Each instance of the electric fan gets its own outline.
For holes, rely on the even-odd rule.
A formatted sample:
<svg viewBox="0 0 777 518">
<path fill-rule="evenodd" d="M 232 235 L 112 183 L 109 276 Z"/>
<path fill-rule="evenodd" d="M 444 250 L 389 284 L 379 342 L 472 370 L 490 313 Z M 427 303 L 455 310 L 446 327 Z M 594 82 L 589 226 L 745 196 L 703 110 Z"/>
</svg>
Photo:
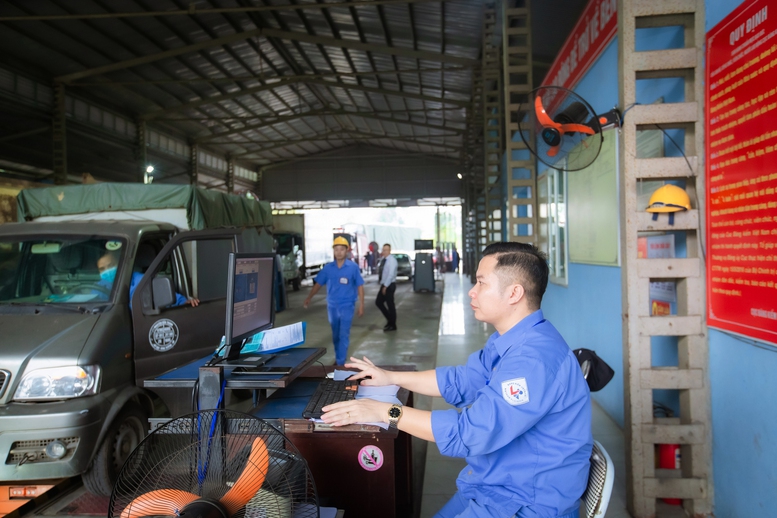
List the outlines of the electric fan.
<svg viewBox="0 0 777 518">
<path fill-rule="evenodd" d="M 171 516 L 195 518 L 303 518 L 320 516 L 313 478 L 305 461 L 283 434 L 263 420 L 238 412 L 222 410 L 208 410 L 173 419 L 153 432 L 130 454 L 119 475 L 111 496 L 108 517 L 139 518 L 149 516 Z"/>
<path fill-rule="evenodd" d="M 528 149 L 543 163 L 553 168 L 571 171 L 581 170 L 591 165 L 598 155 L 602 144 L 604 130 L 620 126 L 620 114 L 616 108 L 600 115 L 596 114 L 590 104 L 573 91 L 558 86 L 542 86 L 529 93 L 530 107 L 524 121 L 533 129 L 534 139 L 529 139 L 527 132 L 519 132 Z"/>
</svg>

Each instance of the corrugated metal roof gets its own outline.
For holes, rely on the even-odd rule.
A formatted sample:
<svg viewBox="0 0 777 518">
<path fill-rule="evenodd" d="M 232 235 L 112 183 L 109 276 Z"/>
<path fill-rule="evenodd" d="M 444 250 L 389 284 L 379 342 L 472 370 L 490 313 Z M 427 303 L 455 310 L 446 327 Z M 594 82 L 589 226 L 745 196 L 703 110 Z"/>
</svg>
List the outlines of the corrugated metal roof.
<svg viewBox="0 0 777 518">
<path fill-rule="evenodd" d="M 300 4 L 305 8 L 256 12 L 249 9 L 266 5 L 264 0 L 192 1 L 193 14 L 128 17 L 119 14 L 187 9 L 189 2 L 164 0 L 71 0 L 8 1 L 0 3 L 0 16 L 70 15 L 68 19 L 0 21 L 5 37 L 0 38 L 0 49 L 8 58 L 35 64 L 40 74 L 63 80 L 69 88 L 132 117 L 142 119 L 185 138 L 258 164 L 304 156 L 360 142 L 457 158 L 462 133 L 448 130 L 464 128 L 466 109 L 460 104 L 448 104 L 445 99 L 468 103 L 471 95 L 471 67 L 441 62 L 441 57 L 480 59 L 482 0 L 400 0 L 394 4 L 371 5 L 363 0 L 353 0 L 354 7 L 324 7 L 333 0 L 322 0 L 312 9 L 313 0 L 275 0 L 276 7 Z M 160 53 L 246 32 L 245 36 L 222 44 L 206 45 L 172 56 Z M 290 33 L 281 37 L 267 37 L 249 32 L 265 27 Z M 264 128 L 261 117 L 295 114 L 300 118 L 274 122 L 268 119 Z M 137 58 L 149 58 L 104 72 L 95 69 Z M 389 48 L 422 52 L 416 57 L 391 54 Z M 263 87 L 270 78 L 294 77 L 273 87 Z M 114 18 L 78 18 L 84 14 L 114 14 Z M 233 12 L 208 12 L 228 6 L 245 10 Z M 80 78 L 66 77 L 81 72 Z"/>
</svg>

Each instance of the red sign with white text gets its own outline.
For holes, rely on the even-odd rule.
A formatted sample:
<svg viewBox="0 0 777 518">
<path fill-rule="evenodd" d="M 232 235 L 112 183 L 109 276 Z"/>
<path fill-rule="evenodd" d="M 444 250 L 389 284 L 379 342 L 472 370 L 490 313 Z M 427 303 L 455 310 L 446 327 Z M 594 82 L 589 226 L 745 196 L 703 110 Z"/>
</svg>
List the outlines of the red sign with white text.
<svg viewBox="0 0 777 518">
<path fill-rule="evenodd" d="M 756 0 L 745 2 L 708 33 L 706 49 L 706 98 L 707 248 L 708 325 L 777 344 L 777 149 L 777 12 L 768 8 L 771 0 Z"/>
<path fill-rule="evenodd" d="M 583 76 L 615 36 L 617 32 L 617 0 L 590 0 L 570 35 L 567 39 L 543 81 L 542 86 L 559 86 L 571 89 Z"/>
</svg>

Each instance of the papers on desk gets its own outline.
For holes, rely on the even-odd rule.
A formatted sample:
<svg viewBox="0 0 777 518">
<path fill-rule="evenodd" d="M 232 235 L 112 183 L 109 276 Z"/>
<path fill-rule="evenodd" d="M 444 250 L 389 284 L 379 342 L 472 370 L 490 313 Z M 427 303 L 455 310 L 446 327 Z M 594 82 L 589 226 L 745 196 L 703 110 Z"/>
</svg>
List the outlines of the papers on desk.
<svg viewBox="0 0 777 518">
<path fill-rule="evenodd" d="M 397 385 L 375 386 L 367 386 L 359 385 L 355 399 L 367 398 L 382 402 L 394 404 L 402 404 L 396 396 L 400 387 Z M 354 374 L 354 371 L 335 370 L 333 380 L 344 380 Z M 357 423 L 381 427 L 383 430 L 388 429 L 388 424 L 380 421 L 375 423 Z M 311 419 L 311 421 L 318 422 L 324 422 L 319 419 Z"/>
<path fill-rule="evenodd" d="M 253 352 L 262 353 L 273 353 L 301 345 L 305 342 L 306 336 L 306 322 L 297 322 L 297 323 L 284 326 L 263 331 L 254 335 L 247 339 L 241 350 L 241 354 Z M 223 356 L 224 352 L 223 348 L 225 341 L 223 336 L 219 348 L 220 349 L 219 356 Z"/>
</svg>

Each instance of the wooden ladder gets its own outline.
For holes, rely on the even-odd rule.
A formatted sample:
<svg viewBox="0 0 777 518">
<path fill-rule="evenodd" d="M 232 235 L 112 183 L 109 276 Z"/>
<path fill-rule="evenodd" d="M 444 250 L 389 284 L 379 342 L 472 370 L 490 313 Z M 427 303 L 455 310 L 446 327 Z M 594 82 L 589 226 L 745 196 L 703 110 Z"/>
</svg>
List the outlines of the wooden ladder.
<svg viewBox="0 0 777 518">
<path fill-rule="evenodd" d="M 623 330 L 625 399 L 626 473 L 629 510 L 637 518 L 661 516 L 671 512 L 671 506 L 656 503 L 665 498 L 682 499 L 685 511 L 691 516 L 708 516 L 712 513 L 713 491 L 711 452 L 710 396 L 708 374 L 708 343 L 705 320 L 705 273 L 703 243 L 704 186 L 703 51 L 705 32 L 703 0 L 618 0 L 619 85 L 621 110 L 626 111 L 620 143 L 622 177 L 620 181 Z M 654 222 L 644 206 L 637 205 L 638 183 L 644 180 L 683 180 L 692 205 L 692 210 L 677 213 L 671 227 L 665 214 Z M 679 128 L 685 131 L 684 148 L 688 158 L 637 158 L 637 131 L 656 129 L 656 124 L 664 129 Z M 638 259 L 637 240 L 641 233 L 655 231 L 684 231 L 687 237 L 687 258 L 663 259 Z M 678 103 L 637 105 L 636 86 L 638 80 L 681 76 L 685 84 L 685 101 Z M 685 42 L 684 48 L 637 52 L 634 46 L 637 29 L 668 26 L 683 26 Z M 676 281 L 677 315 L 651 316 L 649 305 L 649 282 Z M 651 338 L 655 336 L 672 336 L 678 339 L 678 366 L 654 367 L 651 358 Z M 658 389 L 678 390 L 680 394 L 680 414 L 678 418 L 655 418 L 653 410 L 653 391 Z M 681 444 L 681 470 L 659 470 L 654 466 L 654 451 L 657 444 Z"/>
<path fill-rule="evenodd" d="M 504 135 L 502 101 L 501 50 L 496 9 L 493 4 L 487 4 L 484 11 L 482 59 L 483 101 L 484 178 L 485 228 L 480 229 L 479 240 L 480 248 L 489 243 L 502 241 L 502 220 L 504 201 L 502 178 L 502 159 Z"/>
<path fill-rule="evenodd" d="M 502 24 L 505 144 L 507 183 L 506 201 L 507 241 L 536 243 L 537 224 L 536 163 L 518 132 L 523 131 L 527 139 L 534 139 L 533 131 L 528 125 L 522 124 L 531 106 L 529 95 L 532 89 L 532 61 L 530 0 L 502 0 Z"/>
</svg>

